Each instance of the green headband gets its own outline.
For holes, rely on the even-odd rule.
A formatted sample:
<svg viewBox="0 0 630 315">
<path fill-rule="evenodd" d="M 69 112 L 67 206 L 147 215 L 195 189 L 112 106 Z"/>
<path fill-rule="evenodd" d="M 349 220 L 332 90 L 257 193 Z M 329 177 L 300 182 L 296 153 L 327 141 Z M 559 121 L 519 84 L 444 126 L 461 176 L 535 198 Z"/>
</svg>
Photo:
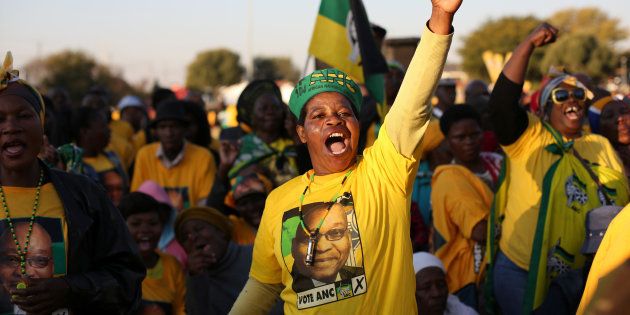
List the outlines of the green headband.
<svg viewBox="0 0 630 315">
<path fill-rule="evenodd" d="M 321 70 L 317 70 L 299 81 L 291 94 L 289 105 L 291 112 L 299 119 L 303 108 L 309 100 L 318 94 L 325 92 L 337 92 L 346 97 L 358 112 L 360 112 L 362 103 L 362 96 L 360 88 L 347 74 L 337 69 L 325 69 Z"/>
</svg>

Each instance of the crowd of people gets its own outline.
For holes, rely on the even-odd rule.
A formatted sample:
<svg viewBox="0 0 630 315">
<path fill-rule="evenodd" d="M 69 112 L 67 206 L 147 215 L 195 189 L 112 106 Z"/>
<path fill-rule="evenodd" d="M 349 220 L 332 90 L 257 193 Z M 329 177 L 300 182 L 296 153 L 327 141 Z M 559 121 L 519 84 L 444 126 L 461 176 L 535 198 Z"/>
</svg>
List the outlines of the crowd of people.
<svg viewBox="0 0 630 315">
<path fill-rule="evenodd" d="M 247 85 L 236 102 L 238 127 L 225 128 L 214 139 L 203 102 L 195 97 L 179 99 L 168 89 L 156 88 L 148 100 L 131 94 L 114 103 L 104 87 L 91 87 L 80 102 L 72 102 L 61 86 L 44 94 L 20 78 L 8 53 L 0 71 L 0 252 L 0 314 L 293 314 L 298 312 L 332 314 L 622 314 L 630 298 L 630 228 L 628 173 L 630 169 L 630 100 L 600 89 L 586 74 L 551 71 L 531 96 L 522 91 L 530 57 L 540 47 L 553 44 L 559 30 L 544 22 L 520 42 L 491 90 L 483 80 L 470 81 L 465 90 L 465 104 L 456 104 L 456 81 L 440 78 L 453 36 L 452 20 L 462 0 L 435 0 L 414 57 L 407 68 L 392 59 L 385 80 L 386 107 L 377 109 L 364 88 L 339 69 L 319 69 L 299 80 L 287 105 L 273 80 L 254 80 Z M 364 122 L 365 112 L 377 113 Z"/>
</svg>

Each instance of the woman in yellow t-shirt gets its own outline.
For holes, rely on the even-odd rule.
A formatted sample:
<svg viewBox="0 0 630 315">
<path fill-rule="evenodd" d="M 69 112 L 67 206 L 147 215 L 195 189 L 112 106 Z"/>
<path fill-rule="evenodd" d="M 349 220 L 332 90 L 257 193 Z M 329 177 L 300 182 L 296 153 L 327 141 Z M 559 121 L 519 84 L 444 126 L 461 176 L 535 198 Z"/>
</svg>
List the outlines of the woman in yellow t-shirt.
<svg viewBox="0 0 630 315">
<path fill-rule="evenodd" d="M 165 211 L 155 199 L 148 195 L 140 192 L 133 192 L 122 198 L 119 208 L 126 221 L 127 226 L 139 249 L 147 270 L 147 275 L 142 284 L 142 301 L 140 309 L 140 314 L 156 307 L 166 314 L 185 315 L 185 304 L 186 288 L 184 272 L 176 258 L 171 255 L 157 251 L 157 247 L 164 226 L 170 214 Z"/>
<path fill-rule="evenodd" d="M 314 168 L 269 193 L 255 242 L 249 280 L 231 311 L 232 314 L 262 314 L 268 312 L 278 297 L 283 300 L 285 314 L 413 314 L 417 312 L 410 234 L 410 218 L 409 203 L 412 185 L 421 153 L 418 149 L 431 115 L 430 98 L 442 72 L 452 35 L 451 23 L 455 13 L 461 4 L 460 0 L 434 0 L 431 15 L 396 100 L 385 119 L 375 143 L 358 158 L 359 124 L 357 117 L 362 105 L 361 89 L 349 75 L 337 69 L 317 70 L 300 80 L 291 94 L 289 108 L 298 122 L 296 129 L 300 141 L 306 145 Z"/>
<path fill-rule="evenodd" d="M 12 69 L 12 56 L 8 53 L 0 70 L 0 200 L 3 209 L 0 218 L 0 313 L 7 314 L 82 314 L 98 312 L 114 314 L 130 312 L 139 301 L 139 287 L 145 271 L 141 261 L 118 211 L 94 182 L 84 177 L 49 168 L 37 157 L 42 149 L 45 106 L 38 92 L 18 77 L 18 72 Z"/>
<path fill-rule="evenodd" d="M 431 202 L 433 209 L 433 245 L 435 254 L 445 265 L 447 272 L 446 278 L 449 290 L 467 305 L 476 309 L 478 304 L 478 286 L 481 282 L 485 273 L 484 251 L 487 233 L 487 221 L 493 196 L 492 189 L 498 177 L 498 166 L 502 158 L 496 154 L 485 152 L 482 156 L 481 147 L 483 139 L 480 114 L 470 105 L 461 105 L 448 108 L 440 120 L 440 126 L 453 157 L 452 163 L 436 167 L 432 180 Z"/>
<path fill-rule="evenodd" d="M 495 297 L 502 314 L 528 314 L 537 309 L 544 300 L 551 281 L 558 276 L 583 266 L 585 257 L 579 252 L 584 239 L 586 214 L 592 209 L 605 204 L 623 205 L 628 202 L 628 189 L 621 162 L 609 142 L 601 136 L 583 133 L 582 125 L 586 114 L 587 100 L 593 95 L 574 75 L 562 74 L 550 79 L 543 88 L 539 98 L 540 109 L 537 115 L 525 112 L 519 105 L 527 64 L 536 47 L 544 46 L 555 41 L 557 29 L 544 22 L 517 46 L 498 79 L 489 102 L 491 117 L 498 140 L 507 156 L 507 163 L 489 220 L 489 250 L 492 275 L 487 275 L 494 293 L 486 298 L 489 306 L 493 305 L 490 298 Z"/>
<path fill-rule="evenodd" d="M 127 193 L 129 189 L 129 182 L 127 173 L 119 157 L 115 152 L 106 150 L 111 137 L 111 133 L 107 123 L 107 119 L 100 111 L 90 107 L 84 107 L 77 109 L 74 113 L 73 122 L 74 138 L 76 145 L 83 150 L 84 171 L 94 178 L 98 178 L 98 182 L 111 193 L 110 195 L 116 195 L 113 190 L 118 190 L 122 189 L 123 194 Z M 117 174 L 122 181 L 122 187 L 111 187 L 111 185 L 106 185 L 106 182 L 112 182 L 107 180 L 111 171 Z M 116 205 L 121 200 L 113 200 Z"/>
</svg>

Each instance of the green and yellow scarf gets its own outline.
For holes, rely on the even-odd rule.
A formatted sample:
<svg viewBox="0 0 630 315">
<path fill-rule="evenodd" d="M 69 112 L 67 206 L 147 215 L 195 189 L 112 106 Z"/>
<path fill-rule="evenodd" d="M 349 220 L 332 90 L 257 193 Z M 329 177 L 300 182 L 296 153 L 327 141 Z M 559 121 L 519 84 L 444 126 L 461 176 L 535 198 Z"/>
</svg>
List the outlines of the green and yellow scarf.
<svg viewBox="0 0 630 315">
<path fill-rule="evenodd" d="M 580 252 L 585 236 L 585 223 L 587 212 L 605 204 L 598 187 L 578 158 L 573 153 L 573 141 L 564 141 L 561 135 L 547 123 L 543 123 L 546 129 L 553 135 L 555 142 L 544 149 L 560 157 L 547 171 L 543 180 L 542 196 L 532 249 L 527 286 L 525 294 L 522 314 L 529 314 L 543 303 L 552 280 L 559 275 L 571 269 L 578 269 L 583 266 L 585 258 Z M 490 215 L 488 228 L 489 232 L 487 252 L 490 264 L 486 280 L 486 298 L 490 301 L 495 300 L 492 288 L 492 264 L 497 254 L 500 234 L 499 230 L 504 217 L 509 179 L 507 178 L 509 161 L 505 159 L 500 178 L 499 189 L 496 193 Z M 596 174 L 604 188 L 603 192 L 613 204 L 622 206 L 628 203 L 627 179 L 622 173 L 603 166 L 590 164 L 592 171 Z M 492 311 L 491 302 L 487 311 Z"/>
</svg>

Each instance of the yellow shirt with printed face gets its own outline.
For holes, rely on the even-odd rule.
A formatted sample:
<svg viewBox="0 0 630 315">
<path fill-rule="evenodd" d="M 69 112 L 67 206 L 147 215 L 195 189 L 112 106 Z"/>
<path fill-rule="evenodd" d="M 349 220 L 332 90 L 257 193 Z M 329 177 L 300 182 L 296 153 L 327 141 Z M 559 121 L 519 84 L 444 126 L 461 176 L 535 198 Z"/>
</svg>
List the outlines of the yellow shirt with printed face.
<svg viewBox="0 0 630 315">
<path fill-rule="evenodd" d="M 394 105 L 389 112 L 374 144 L 364 150 L 362 158 L 348 170 L 323 176 L 315 176 L 303 201 L 302 216 L 299 210 L 301 195 L 309 184 L 312 171 L 291 180 L 276 189 L 268 196 L 254 246 L 250 277 L 264 284 L 282 284 L 284 288 L 280 296 L 284 303 L 284 312 L 288 314 L 417 314 L 410 234 L 410 197 L 420 155 L 420 143 L 429 123 L 431 107 L 427 105 L 442 71 L 453 35 L 435 35 L 426 27 Z M 311 243 L 313 264 L 309 267 L 309 236 L 305 232 L 301 222 L 312 231 L 319 227 L 316 244 Z M 232 312 L 247 315 L 247 307 L 242 303 L 247 300 L 248 293 L 243 291 Z"/>
<path fill-rule="evenodd" d="M 49 278 L 66 275 L 67 270 L 67 252 L 68 248 L 67 227 L 63 205 L 52 183 L 47 183 L 41 187 L 39 205 L 37 209 L 26 257 L 26 274 L 32 278 Z M 36 188 L 13 187 L 3 186 L 3 190 L 9 212 L 20 246 L 24 246 L 35 200 Z M 12 234 L 8 226 L 5 212 L 1 210 L 0 219 L 0 270 L 0 301 L 10 301 L 5 287 L 15 286 L 20 277 L 19 265 L 12 268 L 10 264 L 4 262 L 5 259 L 18 259 L 15 243 L 12 238 Z M 13 306 L 9 310 L 0 308 L 0 314 L 13 313 Z M 40 265 L 36 265 L 38 260 Z"/>
<path fill-rule="evenodd" d="M 501 226 L 501 236 L 499 244 L 501 250 L 513 263 L 528 271 L 536 226 L 538 220 L 544 176 L 554 162 L 558 160 L 559 156 L 545 150 L 546 146 L 554 143 L 553 136 L 545 128 L 537 117 L 528 112 L 528 127 L 515 143 L 502 147 L 509 159 L 509 178 L 504 220 Z M 586 134 L 574 140 L 574 148 L 582 157 L 588 161 L 623 173 L 623 166 L 608 140 L 601 136 L 593 134 Z"/>
<path fill-rule="evenodd" d="M 334 195 L 340 194 L 338 201 L 343 207 L 332 207 L 321 228 L 314 268 L 306 268 L 304 255 L 306 238 L 300 224 L 298 208 L 300 196 L 309 182 L 310 172 L 294 179 L 281 186 L 269 195 L 255 243 L 253 260 L 250 276 L 263 283 L 282 283 L 286 287 L 281 294 L 286 313 L 293 314 L 303 309 L 308 314 L 318 312 L 331 314 L 370 313 L 385 310 L 392 314 L 407 314 L 415 309 L 415 281 L 411 259 L 410 220 L 408 197 L 410 192 L 408 187 L 417 166 L 415 159 L 407 159 L 396 151 L 387 135 L 386 128 L 381 128 L 379 136 L 374 145 L 364 151 L 364 157 L 349 176 L 343 188 L 341 184 L 346 172 L 322 176 L 316 176 L 304 200 L 303 211 L 305 221 L 311 230 L 315 227 L 323 215 L 323 210 Z"/>
<path fill-rule="evenodd" d="M 437 167 L 432 179 L 431 201 L 433 209 L 434 244 L 436 256 L 445 264 L 449 292 L 453 293 L 470 284 L 478 284 L 483 274 L 484 255 L 483 244 L 479 244 L 471 239 L 473 228 L 480 222 L 488 217 L 493 197 L 493 193 L 487 185 L 467 168 L 459 165 L 446 165 Z"/>
<path fill-rule="evenodd" d="M 628 246 L 630 239 L 630 205 L 628 205 L 615 217 L 608 227 L 596 254 L 590 270 L 584 291 L 577 314 L 584 314 L 598 287 L 600 279 L 604 277 L 630 259 L 630 246 Z"/>
<path fill-rule="evenodd" d="M 177 164 L 170 168 L 165 167 L 156 154 L 160 145 L 159 141 L 145 146 L 139 151 L 136 159 L 131 187 L 131 191 L 136 191 L 145 181 L 150 180 L 154 181 L 163 188 L 168 194 L 174 207 L 179 211 L 189 207 L 197 205 L 201 201 L 205 200 L 210 192 L 214 181 L 216 171 L 216 167 L 214 159 L 207 149 L 201 147 L 190 143 L 185 143 L 183 159 Z"/>
</svg>

